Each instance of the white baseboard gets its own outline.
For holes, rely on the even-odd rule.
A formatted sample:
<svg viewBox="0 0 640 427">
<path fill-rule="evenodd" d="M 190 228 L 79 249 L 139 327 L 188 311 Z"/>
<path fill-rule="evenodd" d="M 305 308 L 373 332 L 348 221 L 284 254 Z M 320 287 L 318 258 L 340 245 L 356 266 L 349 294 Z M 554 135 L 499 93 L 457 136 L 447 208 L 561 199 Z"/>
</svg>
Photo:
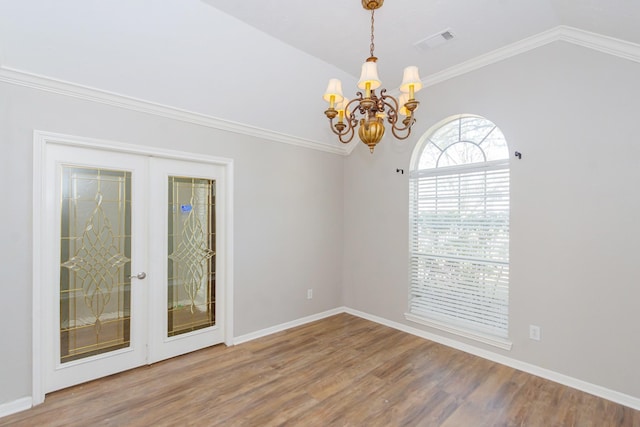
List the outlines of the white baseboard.
<svg viewBox="0 0 640 427">
<path fill-rule="evenodd" d="M 234 345 L 243 343 L 302 325 L 341 313 L 346 313 L 420 337 L 516 369 L 611 401 L 640 411 L 640 398 L 632 396 L 562 374 L 548 369 L 543 368 L 470 345 L 409 326 L 350 308 L 346 307 L 338 307 L 326 311 L 236 337 L 232 340 Z M 32 397 L 24 397 L 11 402 L 0 404 L 0 417 L 6 416 L 32 408 Z"/>
<path fill-rule="evenodd" d="M 338 314 L 346 312 L 346 307 L 339 307 L 327 311 L 312 315 L 292 321 L 270 327 L 251 333 L 235 337 L 232 344 L 236 345 L 279 332 L 299 326 L 328 317 Z"/>
<path fill-rule="evenodd" d="M 14 401 L 0 404 L 0 418 L 19 412 L 32 408 L 32 397 L 24 397 Z"/>
<path fill-rule="evenodd" d="M 640 398 L 635 397 L 578 379 L 547 369 L 511 358 L 451 339 L 373 315 L 346 307 L 345 312 L 410 334 L 415 335 L 476 356 L 555 382 L 605 399 L 640 411 Z"/>
</svg>

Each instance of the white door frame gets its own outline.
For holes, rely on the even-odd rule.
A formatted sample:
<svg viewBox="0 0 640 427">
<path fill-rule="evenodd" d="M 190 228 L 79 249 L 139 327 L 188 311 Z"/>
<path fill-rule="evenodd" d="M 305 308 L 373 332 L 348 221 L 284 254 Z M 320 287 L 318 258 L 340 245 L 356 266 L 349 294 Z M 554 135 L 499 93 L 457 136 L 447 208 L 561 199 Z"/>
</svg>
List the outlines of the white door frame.
<svg viewBox="0 0 640 427">
<path fill-rule="evenodd" d="M 45 361 L 44 338 L 43 332 L 47 326 L 42 311 L 44 305 L 42 287 L 46 283 L 43 265 L 46 238 L 45 215 L 44 209 L 46 205 L 45 182 L 47 178 L 44 167 L 47 144 L 54 144 L 98 149 L 128 154 L 142 155 L 168 159 L 192 161 L 215 164 L 224 167 L 226 201 L 225 208 L 226 224 L 225 231 L 226 239 L 220 243 L 220 250 L 225 252 L 224 277 L 222 278 L 225 287 L 223 300 L 224 308 L 224 322 L 223 340 L 226 345 L 233 345 L 233 159 L 198 154 L 82 137 L 35 130 L 34 134 L 33 157 L 33 214 L 32 313 L 32 402 L 34 406 L 43 402 L 45 397 L 44 374 Z"/>
</svg>

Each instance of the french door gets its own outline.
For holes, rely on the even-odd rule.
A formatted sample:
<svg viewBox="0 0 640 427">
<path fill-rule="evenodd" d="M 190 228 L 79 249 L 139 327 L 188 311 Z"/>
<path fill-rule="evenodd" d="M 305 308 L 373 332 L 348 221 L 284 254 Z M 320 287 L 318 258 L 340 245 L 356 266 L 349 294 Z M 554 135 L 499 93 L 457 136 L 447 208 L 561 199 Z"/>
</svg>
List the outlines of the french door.
<svg viewBox="0 0 640 427">
<path fill-rule="evenodd" d="M 226 220 L 225 167 L 221 165 L 149 156 L 94 148 L 47 143 L 44 150 L 43 219 L 45 223 L 42 296 L 44 393 L 178 355 L 225 341 L 225 240 Z"/>
<path fill-rule="evenodd" d="M 150 186 L 151 206 L 158 207 L 160 215 L 149 214 L 150 244 L 150 257 L 153 274 L 161 278 L 162 286 L 150 287 L 150 306 L 155 308 L 151 313 L 149 325 L 149 362 L 155 362 L 224 341 L 222 304 L 224 289 L 219 280 L 224 263 L 218 262 L 224 255 L 219 249 L 224 235 L 222 231 L 224 198 L 224 175 L 221 167 L 207 164 L 164 159 L 152 159 L 150 166 L 150 182 L 159 184 Z"/>
</svg>

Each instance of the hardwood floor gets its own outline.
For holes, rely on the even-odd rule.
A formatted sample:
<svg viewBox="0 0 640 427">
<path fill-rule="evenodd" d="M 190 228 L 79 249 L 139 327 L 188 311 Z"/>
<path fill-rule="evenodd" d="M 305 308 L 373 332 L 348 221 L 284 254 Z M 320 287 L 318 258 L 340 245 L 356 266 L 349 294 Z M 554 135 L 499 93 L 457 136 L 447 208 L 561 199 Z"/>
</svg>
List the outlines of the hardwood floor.
<svg viewBox="0 0 640 427">
<path fill-rule="evenodd" d="M 45 403 L 30 410 L 0 419 L 0 426 L 227 426 L 474 426 L 640 426 L 640 412 L 540 378 L 347 314 L 342 314 L 233 347 L 214 347 L 70 388 L 47 395 Z"/>
</svg>

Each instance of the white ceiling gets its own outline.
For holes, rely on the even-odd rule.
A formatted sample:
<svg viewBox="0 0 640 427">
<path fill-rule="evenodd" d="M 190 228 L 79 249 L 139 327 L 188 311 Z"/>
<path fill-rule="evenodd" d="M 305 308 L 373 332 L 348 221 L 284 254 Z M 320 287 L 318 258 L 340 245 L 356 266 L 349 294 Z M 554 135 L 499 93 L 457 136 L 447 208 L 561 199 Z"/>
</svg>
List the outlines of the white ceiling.
<svg viewBox="0 0 640 427">
<path fill-rule="evenodd" d="M 369 55 L 370 13 L 362 9 L 361 0 L 327 0 L 320 2 L 297 0 L 56 0 L 0 0 L 0 81 L 31 80 L 34 75 L 43 76 L 45 81 L 34 85 L 52 86 L 55 92 L 67 90 L 80 97 L 107 99 L 114 93 L 152 104 L 141 107 L 144 111 L 162 109 L 162 113 L 180 117 L 184 111 L 197 113 L 189 119 L 228 129 L 241 127 L 245 132 L 299 145 L 328 148 L 341 153 L 344 148 L 333 135 L 322 112 L 326 107 L 322 94 L 330 77 L 342 78 L 345 91 L 354 86 L 362 63 Z M 569 26 L 640 44 L 640 0 L 388 0 L 375 14 L 376 54 L 384 87 L 392 91 L 400 84 L 403 66 L 418 65 L 423 78 L 561 25 Z M 413 43 L 449 28 L 455 35 L 453 41 L 431 49 L 418 50 Z M 86 95 L 85 89 L 107 92 L 106 97 L 96 92 Z M 61 82 L 71 82 L 72 89 L 61 89 Z M 116 104 L 132 104 L 119 98 Z M 168 113 L 160 107 L 168 107 L 176 111 Z M 16 78 L 14 71 L 25 74 Z"/>
<path fill-rule="evenodd" d="M 390 89 L 399 85 L 403 66 L 418 65 L 422 75 L 426 76 L 560 25 L 565 25 L 640 44 L 640 1 L 636 0 L 387 0 L 375 15 L 375 40 L 380 76 Z M 326 0 L 319 2 L 291 0 L 232 1 L 224 0 L 201 0 L 284 42 L 333 65 L 356 77 L 359 73 L 361 64 L 369 55 L 369 36 L 370 12 L 363 9 L 360 0 Z M 413 43 L 449 28 L 456 35 L 452 41 L 425 51 L 415 48 Z"/>
</svg>

